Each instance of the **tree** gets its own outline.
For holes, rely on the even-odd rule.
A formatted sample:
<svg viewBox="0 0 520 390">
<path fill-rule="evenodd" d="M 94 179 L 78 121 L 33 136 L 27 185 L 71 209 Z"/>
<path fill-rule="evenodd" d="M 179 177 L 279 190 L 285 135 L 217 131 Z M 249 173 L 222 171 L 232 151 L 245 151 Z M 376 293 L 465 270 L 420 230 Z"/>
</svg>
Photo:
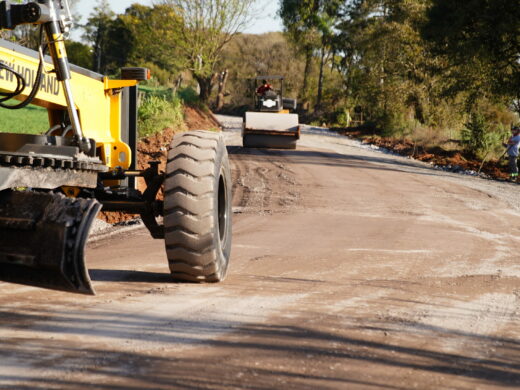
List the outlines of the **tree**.
<svg viewBox="0 0 520 390">
<path fill-rule="evenodd" d="M 82 43 L 73 41 L 66 41 L 66 49 L 70 63 L 77 65 L 81 67 L 90 69 L 92 65 L 92 51 L 91 47 Z"/>
<path fill-rule="evenodd" d="M 473 85 L 480 88 L 480 93 L 489 93 L 491 88 L 496 95 L 507 95 L 513 98 L 517 97 L 520 80 L 520 7 L 517 0 L 475 0 L 467 1 L 433 0 L 428 13 L 429 22 L 423 28 L 423 36 L 428 40 L 434 43 L 434 54 L 446 55 L 453 66 L 462 68 L 461 77 L 468 76 Z"/>
<path fill-rule="evenodd" d="M 412 111 L 415 118 L 424 121 L 424 111 L 422 103 L 425 94 L 424 90 L 429 81 L 425 70 L 427 63 L 417 25 L 420 18 L 424 13 L 424 1 L 416 0 L 358 0 L 343 9 L 344 15 L 337 27 L 338 35 L 334 42 L 335 49 L 341 57 L 338 67 L 345 76 L 345 81 L 355 98 L 367 104 L 368 114 L 382 127 L 389 131 L 399 128 Z"/>
<path fill-rule="evenodd" d="M 262 34 L 237 34 L 225 48 L 216 69 L 229 69 L 228 90 L 230 94 L 227 100 L 231 105 L 240 106 L 252 103 L 253 91 L 258 86 L 252 85 L 251 78 L 260 75 L 285 75 L 284 90 L 284 95 L 288 97 L 297 97 L 303 83 L 304 59 L 287 39 L 286 35 L 280 32 L 273 32 Z"/>
<path fill-rule="evenodd" d="M 181 25 L 182 21 L 180 17 L 171 7 L 163 5 L 157 5 L 150 7 L 134 4 L 125 10 L 125 14 L 117 16 L 118 18 L 128 31 L 131 38 L 131 47 L 128 48 L 127 63 L 134 66 L 150 65 L 170 74 L 170 79 L 184 66 L 184 62 L 181 57 L 179 47 L 182 45 L 180 33 Z"/>
<path fill-rule="evenodd" d="M 229 71 L 230 70 L 226 69 L 218 75 L 218 91 L 216 103 L 215 108 L 217 111 L 221 110 L 224 106 L 224 100 L 226 93 L 226 87 L 229 75 Z"/>
<path fill-rule="evenodd" d="M 342 2 L 338 0 L 281 0 L 279 14 L 290 37 L 305 55 L 306 61 L 302 94 L 304 98 L 308 96 L 309 77 L 311 70 L 312 60 L 315 52 L 319 52 L 320 64 L 316 103 L 317 109 L 321 106 L 323 83 L 324 67 L 328 57 L 331 53 L 334 31 L 335 18 Z"/>
<path fill-rule="evenodd" d="M 285 30 L 291 39 L 305 56 L 305 60 L 304 79 L 300 96 L 305 99 L 309 96 L 308 90 L 309 86 L 309 79 L 315 50 L 320 46 L 319 38 L 316 31 L 308 22 L 312 13 L 312 8 L 308 1 L 290 0 L 281 0 L 279 14 L 283 22 Z"/>
<path fill-rule="evenodd" d="M 123 66 L 127 64 L 129 55 L 132 51 L 133 45 L 133 37 L 121 19 L 117 17 L 111 9 L 107 0 L 99 0 L 98 5 L 94 10 L 84 27 L 85 32 L 83 38 L 92 45 L 92 69 L 97 72 L 104 74 L 115 74 Z"/>
<path fill-rule="evenodd" d="M 183 23 L 179 24 L 182 43 L 180 49 L 187 66 L 199 84 L 200 90 L 200 99 L 207 103 L 216 79 L 215 68 L 225 46 L 249 21 L 255 0 L 163 0 L 163 4 L 172 8 L 175 13 L 179 15 Z"/>
<path fill-rule="evenodd" d="M 108 0 L 99 0 L 98 3 L 93 12 L 88 19 L 87 23 L 84 27 L 85 32 L 83 38 L 92 45 L 93 50 L 92 57 L 92 69 L 97 72 L 105 74 L 108 68 L 108 63 L 107 56 L 108 52 L 107 48 L 111 40 L 110 33 L 110 28 L 115 16 L 114 12 L 111 9 Z"/>
</svg>

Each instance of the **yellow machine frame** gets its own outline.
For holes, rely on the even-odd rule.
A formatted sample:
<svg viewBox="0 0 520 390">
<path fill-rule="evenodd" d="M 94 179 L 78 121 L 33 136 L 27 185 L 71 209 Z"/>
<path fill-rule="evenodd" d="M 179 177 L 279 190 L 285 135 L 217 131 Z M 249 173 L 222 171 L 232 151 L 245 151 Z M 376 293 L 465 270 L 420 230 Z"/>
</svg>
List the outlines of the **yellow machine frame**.
<svg viewBox="0 0 520 390">
<path fill-rule="evenodd" d="M 126 169 L 130 167 L 133 156 L 130 147 L 121 140 L 121 121 L 122 99 L 121 88 L 138 85 L 136 80 L 111 80 L 99 74 L 72 65 L 72 72 L 71 85 L 83 132 L 85 137 L 95 139 L 98 156 L 109 169 L 121 168 Z M 50 58 L 46 57 L 40 89 L 32 103 L 48 109 L 49 127 L 59 124 L 62 112 L 67 110 L 66 101 L 60 84 L 53 73 L 48 73 L 54 68 Z M 29 95 L 37 73 L 39 59 L 36 52 L 21 47 L 4 40 L 0 40 L 0 61 L 11 67 L 26 78 L 28 84 L 18 99 L 23 99 Z M 16 80 L 9 72 L 0 70 L 0 91 L 13 91 L 16 86 Z"/>
</svg>

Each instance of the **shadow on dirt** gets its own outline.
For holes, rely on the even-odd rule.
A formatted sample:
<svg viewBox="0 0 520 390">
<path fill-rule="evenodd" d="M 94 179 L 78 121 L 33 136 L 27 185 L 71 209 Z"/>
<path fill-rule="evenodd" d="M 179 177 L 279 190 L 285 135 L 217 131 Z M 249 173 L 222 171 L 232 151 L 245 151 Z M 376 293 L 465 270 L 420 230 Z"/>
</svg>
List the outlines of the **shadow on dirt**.
<svg viewBox="0 0 520 390">
<path fill-rule="evenodd" d="M 369 321 L 327 331 L 316 330 L 309 326 L 268 325 L 260 323 L 247 324 L 216 320 L 206 321 L 189 321 L 165 316 L 102 310 L 86 311 L 51 312 L 37 309 L 24 312 L 18 309 L 16 313 L 0 309 L 0 329 L 7 330 L 25 327 L 42 335 L 38 338 L 1 338 L 0 343 L 3 373 L 0 377 L 1 389 L 41 388 L 154 389 L 174 388 L 193 389 L 205 388 L 212 389 L 239 388 L 265 389 L 282 388 L 312 389 L 321 388 L 346 388 L 350 385 L 371 386 L 392 389 L 407 388 L 389 384 L 389 370 L 407 369 L 419 374 L 442 374 L 445 385 L 456 381 L 476 385 L 475 380 L 494 386 L 514 386 L 520 383 L 520 343 L 513 339 L 479 335 L 460 331 L 456 333 L 465 344 L 484 343 L 494 346 L 493 357 L 474 358 L 457 353 L 436 352 L 432 349 L 410 347 L 395 343 L 377 341 L 361 332 L 368 327 L 382 331 L 407 333 L 411 337 L 418 337 L 417 330 L 421 331 L 425 339 L 453 337 L 453 330 L 441 327 L 427 327 L 415 322 Z M 106 347 L 85 344 L 81 347 L 51 339 L 66 334 L 82 339 L 102 336 L 106 341 Z M 191 354 L 189 350 L 197 346 L 212 346 L 212 353 L 207 355 Z M 226 340 L 210 338 L 234 332 Z M 139 340 L 138 349 L 129 348 L 135 340 Z M 176 353 L 176 359 L 167 358 L 168 352 Z M 360 374 L 360 367 L 364 367 L 365 374 Z M 366 376 L 368 364 L 371 374 Z"/>
<path fill-rule="evenodd" d="M 444 172 L 438 172 L 431 168 L 422 166 L 418 162 L 382 157 L 364 156 L 341 154 L 332 152 L 301 150 L 252 149 L 248 149 L 237 146 L 228 146 L 228 153 L 232 156 L 237 156 L 241 158 L 249 158 L 256 161 L 261 161 L 269 158 L 269 162 L 275 162 L 297 164 L 312 164 L 316 165 L 375 170 L 382 171 L 392 171 L 431 176 L 446 176 Z"/>
<path fill-rule="evenodd" d="M 131 282 L 154 283 L 171 283 L 173 282 L 171 274 L 167 273 L 160 273 L 129 270 L 112 270 L 94 269 L 90 269 L 89 273 L 91 280 L 96 281 L 121 282 Z"/>
</svg>

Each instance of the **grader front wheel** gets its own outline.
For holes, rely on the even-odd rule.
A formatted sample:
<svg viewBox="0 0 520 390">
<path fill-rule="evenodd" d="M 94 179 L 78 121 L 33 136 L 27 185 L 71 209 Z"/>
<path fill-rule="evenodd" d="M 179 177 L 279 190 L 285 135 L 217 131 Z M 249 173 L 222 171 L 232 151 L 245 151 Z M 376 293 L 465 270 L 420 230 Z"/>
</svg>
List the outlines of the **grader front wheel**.
<svg viewBox="0 0 520 390">
<path fill-rule="evenodd" d="M 174 279 L 181 281 L 202 282 L 217 282 L 224 279 L 228 268 L 231 246 L 231 177 L 227 152 L 221 133 L 205 131 L 192 131 L 176 135 L 170 146 L 165 183 L 164 210 L 165 243 L 170 269 Z"/>
</svg>

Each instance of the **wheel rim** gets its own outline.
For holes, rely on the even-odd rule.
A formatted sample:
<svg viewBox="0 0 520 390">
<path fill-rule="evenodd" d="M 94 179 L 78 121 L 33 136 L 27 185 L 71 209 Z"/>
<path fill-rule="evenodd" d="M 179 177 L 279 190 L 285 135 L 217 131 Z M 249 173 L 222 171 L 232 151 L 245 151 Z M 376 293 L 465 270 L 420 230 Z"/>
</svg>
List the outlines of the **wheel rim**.
<svg viewBox="0 0 520 390">
<path fill-rule="evenodd" d="M 226 182 L 224 177 L 221 173 L 219 180 L 218 189 L 218 222 L 219 236 L 221 244 L 225 243 L 227 231 L 228 217 L 228 207 L 226 186 Z M 221 246 L 224 247 L 224 245 Z"/>
</svg>

